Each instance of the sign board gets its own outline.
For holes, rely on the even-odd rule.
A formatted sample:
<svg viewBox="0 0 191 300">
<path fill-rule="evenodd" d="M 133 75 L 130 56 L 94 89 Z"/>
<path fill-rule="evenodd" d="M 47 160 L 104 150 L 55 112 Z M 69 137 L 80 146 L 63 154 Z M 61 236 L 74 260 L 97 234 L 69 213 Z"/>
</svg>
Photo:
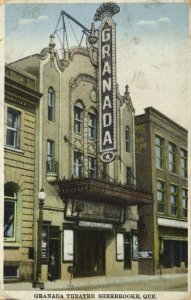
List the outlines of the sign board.
<svg viewBox="0 0 191 300">
<path fill-rule="evenodd" d="M 152 251 L 148 250 L 142 250 L 144 251 L 139 251 L 139 258 L 143 259 L 147 259 L 150 258 L 151 260 L 152 256 Z"/>
<path fill-rule="evenodd" d="M 132 248 L 133 252 L 133 260 L 139 260 L 139 249 L 138 236 L 134 234 L 132 237 L 133 247 L 132 246 L 133 250 Z"/>
<path fill-rule="evenodd" d="M 43 225 L 42 234 L 42 239 L 41 252 L 41 256 L 42 262 L 46 263 L 47 262 L 48 262 L 49 257 L 48 248 L 49 232 L 49 226 L 47 225 Z"/>
<path fill-rule="evenodd" d="M 116 43 L 115 24 L 111 18 L 112 14 L 110 10 L 111 10 L 111 6 L 108 4 L 107 6 L 103 6 L 102 15 L 98 18 L 102 19 L 102 23 L 99 29 L 99 93 L 100 109 L 99 107 L 100 115 L 100 145 L 101 161 L 108 163 L 114 160 L 116 156 L 116 143 L 117 145 L 116 138 L 116 83 Z"/>
<path fill-rule="evenodd" d="M 72 229 L 64 229 L 63 232 L 63 260 L 68 262 L 72 262 L 74 258 L 74 233 Z"/>
<path fill-rule="evenodd" d="M 123 261 L 124 259 L 124 234 L 122 233 L 117 233 L 116 238 L 116 259 L 119 261 Z"/>
<path fill-rule="evenodd" d="M 102 223 L 96 222 L 80 221 L 79 224 L 79 226 L 83 227 L 96 228 L 103 229 L 107 229 L 111 230 L 113 229 L 113 225 L 111 224 Z"/>
<path fill-rule="evenodd" d="M 123 223 L 124 221 L 125 216 L 125 212 L 124 208 L 121 207 L 116 205 L 105 203 L 97 202 L 93 202 L 81 200 L 69 200 L 66 207 L 66 217 L 76 218 L 85 220 L 92 220 L 101 221 L 105 223 L 115 222 L 119 223 Z M 77 207 L 80 207 L 81 210 L 78 214 L 77 210 Z"/>
</svg>

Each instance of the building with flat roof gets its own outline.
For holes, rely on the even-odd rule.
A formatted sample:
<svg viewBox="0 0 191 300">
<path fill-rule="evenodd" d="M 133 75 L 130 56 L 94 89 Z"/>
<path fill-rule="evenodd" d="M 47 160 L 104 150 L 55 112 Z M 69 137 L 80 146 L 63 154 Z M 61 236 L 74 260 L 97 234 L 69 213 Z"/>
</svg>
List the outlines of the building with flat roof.
<svg viewBox="0 0 191 300">
<path fill-rule="evenodd" d="M 187 220 L 188 204 L 188 175 L 187 162 L 188 156 L 187 152 L 188 134 L 187 130 L 183 128 L 172 120 L 152 107 L 147 107 L 144 114 L 135 117 L 136 161 L 136 171 L 137 187 L 153 194 L 153 205 L 146 207 L 142 207 L 139 211 L 139 222 L 140 226 L 139 237 L 139 246 L 143 249 L 153 249 L 154 257 L 153 261 L 149 263 L 153 265 L 140 264 L 140 273 L 149 272 L 152 268 L 154 273 L 163 272 L 179 272 L 187 270 L 188 262 L 187 254 L 188 252 L 188 224 Z"/>
<path fill-rule="evenodd" d="M 5 102 L 4 107 L 5 111 L 4 124 L 4 172 L 5 176 L 4 181 L 4 237 L 4 276 L 5 280 L 13 279 L 28 280 L 32 279 L 33 271 L 33 249 L 34 213 L 35 207 L 34 203 L 35 193 L 35 152 L 36 130 L 36 111 L 39 105 L 39 101 L 42 95 L 37 90 L 37 82 L 36 77 L 10 65 L 6 65 L 5 70 Z"/>
</svg>

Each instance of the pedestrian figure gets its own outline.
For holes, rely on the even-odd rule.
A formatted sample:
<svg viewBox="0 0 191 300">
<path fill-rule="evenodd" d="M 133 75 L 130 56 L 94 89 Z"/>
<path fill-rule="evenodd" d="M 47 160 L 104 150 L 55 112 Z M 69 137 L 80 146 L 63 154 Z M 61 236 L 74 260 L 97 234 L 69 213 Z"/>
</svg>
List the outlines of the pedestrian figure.
<svg viewBox="0 0 191 300">
<path fill-rule="evenodd" d="M 50 281 L 55 281 L 55 253 L 53 252 L 50 257 Z"/>
</svg>

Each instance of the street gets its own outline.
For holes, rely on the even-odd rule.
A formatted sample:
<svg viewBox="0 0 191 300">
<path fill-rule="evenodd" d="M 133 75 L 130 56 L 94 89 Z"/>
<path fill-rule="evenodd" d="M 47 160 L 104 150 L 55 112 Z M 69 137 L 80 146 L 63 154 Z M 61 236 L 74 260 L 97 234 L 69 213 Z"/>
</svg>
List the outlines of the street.
<svg viewBox="0 0 191 300">
<path fill-rule="evenodd" d="M 83 291 L 115 291 L 182 291 L 186 292 L 188 288 L 188 284 L 187 279 L 186 277 L 172 278 L 174 277 L 165 278 L 167 277 L 159 277 L 155 278 L 151 277 L 148 276 L 148 280 L 140 280 L 136 282 L 135 281 L 111 283 L 99 285 L 83 287 Z M 79 290 L 79 287 L 73 287 L 72 290 Z M 64 290 L 68 290 L 70 289 L 66 289 Z"/>
<path fill-rule="evenodd" d="M 57 280 L 54 282 L 46 281 L 44 284 L 44 291 L 108 291 L 161 291 L 186 292 L 188 289 L 188 278 L 187 274 L 169 274 L 161 276 L 157 275 L 151 276 L 145 275 L 139 275 L 132 277 L 104 277 L 106 276 L 83 278 L 73 278 L 71 284 L 69 280 Z M 5 291 L 36 291 L 33 287 L 31 282 L 18 282 L 16 283 L 6 283 L 4 287 Z"/>
</svg>

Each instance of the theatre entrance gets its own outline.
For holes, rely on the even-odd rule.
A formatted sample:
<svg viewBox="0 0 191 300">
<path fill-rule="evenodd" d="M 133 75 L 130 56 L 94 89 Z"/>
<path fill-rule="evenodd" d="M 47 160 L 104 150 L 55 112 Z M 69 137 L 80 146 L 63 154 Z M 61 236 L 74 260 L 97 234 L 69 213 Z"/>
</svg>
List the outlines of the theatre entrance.
<svg viewBox="0 0 191 300">
<path fill-rule="evenodd" d="M 105 233 L 100 231 L 92 230 L 78 230 L 76 233 L 76 266 L 75 277 L 88 276 L 94 276 L 105 275 Z"/>
<path fill-rule="evenodd" d="M 51 264 L 52 256 L 54 257 L 54 261 L 55 265 L 54 274 L 55 279 L 57 279 L 61 278 L 61 240 L 59 227 L 55 226 L 50 226 L 49 233 L 49 255 L 48 270 L 48 274 L 52 273 L 51 272 Z"/>
</svg>

